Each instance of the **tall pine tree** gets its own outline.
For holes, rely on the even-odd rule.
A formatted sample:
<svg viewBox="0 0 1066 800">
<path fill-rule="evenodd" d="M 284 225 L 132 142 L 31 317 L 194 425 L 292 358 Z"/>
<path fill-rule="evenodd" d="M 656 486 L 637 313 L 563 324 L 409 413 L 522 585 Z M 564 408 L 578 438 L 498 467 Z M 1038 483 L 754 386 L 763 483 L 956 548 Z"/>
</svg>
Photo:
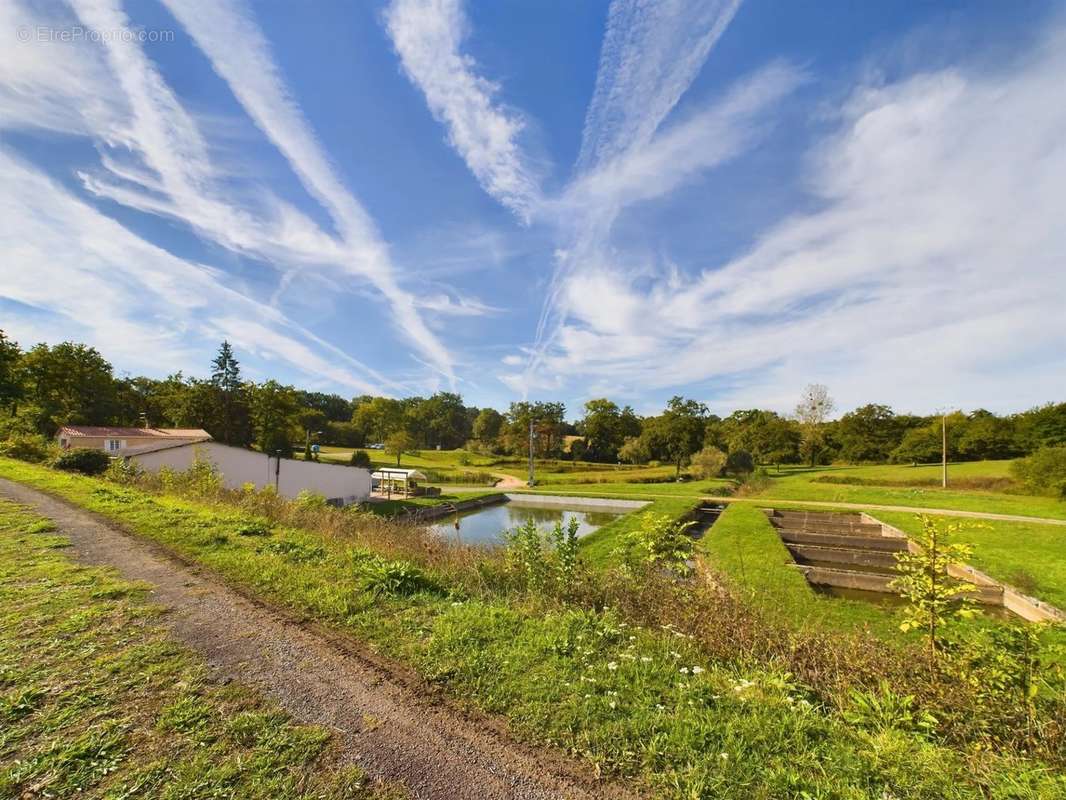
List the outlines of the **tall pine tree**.
<svg viewBox="0 0 1066 800">
<path fill-rule="evenodd" d="M 237 415 L 242 385 L 238 361 L 234 357 L 232 349 L 228 341 L 223 341 L 212 364 L 211 382 L 220 393 L 221 407 L 222 439 L 227 444 L 233 444 L 237 426 Z"/>
</svg>

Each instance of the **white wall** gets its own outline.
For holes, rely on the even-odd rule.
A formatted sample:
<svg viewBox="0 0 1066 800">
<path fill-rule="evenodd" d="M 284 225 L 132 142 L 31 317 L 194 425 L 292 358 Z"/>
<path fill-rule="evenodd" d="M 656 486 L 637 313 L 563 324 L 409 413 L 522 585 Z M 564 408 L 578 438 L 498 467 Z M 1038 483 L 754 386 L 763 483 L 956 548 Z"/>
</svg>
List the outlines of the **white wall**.
<svg viewBox="0 0 1066 800">
<path fill-rule="evenodd" d="M 147 453 L 130 455 L 129 459 L 149 471 L 155 471 L 164 466 L 177 470 L 188 469 L 197 458 L 212 462 L 222 474 L 224 485 L 228 488 L 239 488 L 246 483 L 252 483 L 259 487 L 274 486 L 276 477 L 279 495 L 293 499 L 304 489 L 324 495 L 328 499 L 339 499 L 347 503 L 364 501 L 369 497 L 371 485 L 370 474 L 367 469 L 317 462 L 307 462 L 283 458 L 276 476 L 277 459 L 256 451 L 233 447 L 214 442 L 204 442 L 186 446 L 169 448 Z"/>
</svg>

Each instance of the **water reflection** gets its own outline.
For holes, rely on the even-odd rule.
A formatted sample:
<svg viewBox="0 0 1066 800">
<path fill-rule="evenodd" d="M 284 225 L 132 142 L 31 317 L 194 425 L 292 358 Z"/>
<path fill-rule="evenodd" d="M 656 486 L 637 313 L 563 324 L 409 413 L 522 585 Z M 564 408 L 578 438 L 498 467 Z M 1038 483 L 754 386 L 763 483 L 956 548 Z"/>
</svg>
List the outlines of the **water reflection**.
<svg viewBox="0 0 1066 800">
<path fill-rule="evenodd" d="M 444 536 L 457 537 L 467 543 L 500 543 L 504 541 L 503 532 L 524 525 L 531 519 L 541 530 L 551 530 L 557 521 L 568 527 L 572 518 L 578 521 L 578 535 L 583 536 L 614 520 L 625 512 L 585 508 L 565 508 L 544 505 L 522 500 L 514 500 L 507 503 L 474 510 L 441 520 L 432 527 Z"/>
</svg>

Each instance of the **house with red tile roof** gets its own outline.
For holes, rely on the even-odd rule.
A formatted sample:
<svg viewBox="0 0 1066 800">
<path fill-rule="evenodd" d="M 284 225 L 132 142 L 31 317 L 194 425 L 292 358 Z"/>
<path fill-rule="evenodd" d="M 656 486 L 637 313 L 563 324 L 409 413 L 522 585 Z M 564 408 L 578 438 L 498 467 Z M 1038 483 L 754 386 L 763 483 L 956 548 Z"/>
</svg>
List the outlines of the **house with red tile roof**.
<svg viewBox="0 0 1066 800">
<path fill-rule="evenodd" d="M 183 444 L 208 441 L 212 438 L 204 429 L 96 426 L 65 425 L 61 427 L 56 435 L 56 441 L 62 449 L 79 448 L 100 449 L 114 455 L 120 455 L 129 450 L 157 444 Z"/>
</svg>

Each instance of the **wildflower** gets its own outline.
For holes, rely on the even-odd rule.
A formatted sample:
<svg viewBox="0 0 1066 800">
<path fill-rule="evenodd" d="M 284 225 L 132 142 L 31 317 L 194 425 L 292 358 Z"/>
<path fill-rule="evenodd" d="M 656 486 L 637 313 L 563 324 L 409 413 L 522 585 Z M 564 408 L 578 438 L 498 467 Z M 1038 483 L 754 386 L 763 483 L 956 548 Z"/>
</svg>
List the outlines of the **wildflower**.
<svg viewBox="0 0 1066 800">
<path fill-rule="evenodd" d="M 612 661 L 607 664 L 607 666 L 608 670 L 613 671 L 617 670 L 618 665 L 616 662 Z"/>
<path fill-rule="evenodd" d="M 609 706 L 611 709 L 615 709 L 616 707 L 616 703 L 615 701 L 611 701 L 609 704 Z"/>
<path fill-rule="evenodd" d="M 722 752 L 719 757 L 723 760 L 727 760 L 729 757 L 728 753 L 724 752 Z"/>
<path fill-rule="evenodd" d="M 646 656 L 642 656 L 640 660 L 645 663 L 649 663 L 652 661 L 651 657 Z"/>
<path fill-rule="evenodd" d="M 686 674 L 686 676 L 689 672 L 689 669 L 686 667 L 681 667 L 679 671 L 682 674 Z"/>
<path fill-rule="evenodd" d="M 698 666 L 693 666 L 692 669 L 692 673 L 697 675 L 703 673 L 704 669 Z"/>
</svg>

